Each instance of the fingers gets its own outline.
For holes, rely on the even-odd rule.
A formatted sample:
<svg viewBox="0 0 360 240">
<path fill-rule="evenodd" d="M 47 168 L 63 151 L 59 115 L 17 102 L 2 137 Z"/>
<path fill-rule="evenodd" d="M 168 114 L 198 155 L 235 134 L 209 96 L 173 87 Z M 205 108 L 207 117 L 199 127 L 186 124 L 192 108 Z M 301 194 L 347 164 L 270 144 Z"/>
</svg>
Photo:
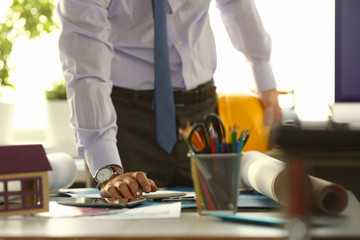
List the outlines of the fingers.
<svg viewBox="0 0 360 240">
<path fill-rule="evenodd" d="M 114 184 L 114 185 L 118 190 L 124 198 L 132 198 L 139 197 L 135 195 L 137 194 L 133 194 L 133 189 L 136 188 L 137 184 L 135 180 L 127 178 L 126 178 L 122 181 L 116 181 Z"/>
<path fill-rule="evenodd" d="M 106 184 L 102 188 L 101 186 L 100 192 L 100 196 L 103 198 L 122 198 L 122 195 L 120 193 L 114 186 Z"/>
<path fill-rule="evenodd" d="M 157 187 L 153 180 L 147 178 L 146 174 L 143 172 L 132 172 L 122 175 L 116 175 L 107 182 L 100 186 L 100 193 L 101 197 L 108 198 L 135 198 L 142 197 L 141 192 L 142 191 L 147 193 L 156 191 Z"/>
<path fill-rule="evenodd" d="M 151 191 L 152 192 L 158 191 L 156 190 L 158 189 L 154 181 L 150 179 L 148 179 L 150 183 Z"/>
<path fill-rule="evenodd" d="M 104 184 L 100 186 L 100 196 L 104 198 L 133 198 L 133 197 L 127 186 L 127 185 L 124 181 L 120 176 L 116 176 L 114 177 Z"/>
<path fill-rule="evenodd" d="M 142 188 L 140 184 L 139 183 L 138 179 L 134 178 L 131 177 L 126 180 L 127 185 L 130 191 L 132 196 L 137 197 L 141 196 L 141 190 Z"/>
<path fill-rule="evenodd" d="M 278 93 L 276 89 L 272 89 L 267 91 L 263 92 L 260 93 L 260 100 L 264 108 L 264 123 L 266 126 L 281 125 L 282 119 L 282 113 L 278 100 Z"/>
<path fill-rule="evenodd" d="M 270 127 L 270 132 L 268 149 L 271 149 L 275 144 L 278 136 L 280 125 L 281 127 L 282 121 L 282 111 L 279 104 L 278 97 L 278 91 L 275 89 L 271 89 L 267 91 L 265 91 L 260 93 L 260 100 L 263 106 L 264 110 L 264 124 L 266 127 Z"/>
<path fill-rule="evenodd" d="M 147 193 L 157 191 L 157 187 L 154 181 L 148 178 L 147 177 L 145 172 L 133 172 L 132 175 L 133 178 L 136 179 L 139 184 L 139 189 L 140 187 L 142 191 Z"/>
<path fill-rule="evenodd" d="M 265 107 L 264 108 L 264 122 L 265 126 L 269 126 L 269 127 L 273 125 L 275 121 L 274 117 L 275 117 L 274 113 L 274 109 L 271 107 L 267 106 Z"/>
<path fill-rule="evenodd" d="M 151 192 L 151 188 L 149 180 L 144 172 L 134 172 L 132 173 L 131 174 L 132 178 L 136 179 L 138 183 L 139 183 L 138 188 L 140 187 L 142 190 L 143 191 L 147 193 Z M 136 189 L 136 193 L 137 191 L 139 189 Z"/>
</svg>

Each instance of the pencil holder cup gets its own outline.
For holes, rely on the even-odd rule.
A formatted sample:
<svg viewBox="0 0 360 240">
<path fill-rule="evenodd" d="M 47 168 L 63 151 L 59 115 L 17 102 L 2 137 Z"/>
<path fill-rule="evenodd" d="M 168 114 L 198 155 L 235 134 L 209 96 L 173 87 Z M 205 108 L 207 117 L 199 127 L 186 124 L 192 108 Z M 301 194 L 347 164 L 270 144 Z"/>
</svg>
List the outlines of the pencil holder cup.
<svg viewBox="0 0 360 240">
<path fill-rule="evenodd" d="M 240 169 L 241 153 L 208 154 L 197 154 L 189 151 L 188 156 L 190 158 L 192 175 L 197 201 L 197 209 L 200 214 L 210 211 L 214 211 L 231 212 L 236 213 L 238 204 L 240 177 Z"/>
</svg>

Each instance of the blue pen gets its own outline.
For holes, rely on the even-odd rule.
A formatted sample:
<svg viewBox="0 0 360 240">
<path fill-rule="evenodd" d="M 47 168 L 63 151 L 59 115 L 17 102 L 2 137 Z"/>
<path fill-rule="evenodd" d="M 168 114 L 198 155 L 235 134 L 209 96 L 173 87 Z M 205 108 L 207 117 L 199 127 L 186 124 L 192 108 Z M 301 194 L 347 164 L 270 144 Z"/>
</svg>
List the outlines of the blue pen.
<svg viewBox="0 0 360 240">
<path fill-rule="evenodd" d="M 240 141 L 236 141 L 236 148 L 235 152 L 238 153 L 242 152 L 241 151 L 241 142 Z"/>
<path fill-rule="evenodd" d="M 219 147 L 219 143 L 217 134 L 215 132 L 214 136 L 215 148 L 216 153 L 219 153 L 220 152 Z"/>
</svg>

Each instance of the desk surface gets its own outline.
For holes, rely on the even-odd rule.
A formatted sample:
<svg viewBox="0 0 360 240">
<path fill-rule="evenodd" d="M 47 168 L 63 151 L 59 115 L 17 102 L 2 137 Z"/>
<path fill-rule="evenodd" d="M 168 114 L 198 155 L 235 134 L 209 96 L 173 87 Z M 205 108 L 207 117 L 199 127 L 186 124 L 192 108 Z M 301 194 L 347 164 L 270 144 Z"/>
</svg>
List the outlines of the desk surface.
<svg viewBox="0 0 360 240">
<path fill-rule="evenodd" d="M 82 219 L 81 217 L 65 218 L 57 218 L 41 219 L 37 218 L 16 216 L 10 217 L 0 217 L 0 240 L 7 239 L 87 239 L 87 240 L 102 239 L 213 239 L 286 239 L 287 231 L 280 227 L 274 227 L 244 224 L 222 221 L 216 218 L 208 216 L 202 216 L 195 212 L 183 212 L 180 218 L 174 219 L 123 220 L 113 219 L 100 220 L 95 217 L 91 219 Z M 350 191 L 350 199 L 349 206 L 340 217 L 322 216 L 316 216 L 315 220 L 328 223 L 327 225 L 315 227 L 311 228 L 310 232 L 314 239 L 360 239 L 360 203 Z M 247 214 L 274 216 L 280 214 L 275 212 L 251 212 Z"/>
</svg>

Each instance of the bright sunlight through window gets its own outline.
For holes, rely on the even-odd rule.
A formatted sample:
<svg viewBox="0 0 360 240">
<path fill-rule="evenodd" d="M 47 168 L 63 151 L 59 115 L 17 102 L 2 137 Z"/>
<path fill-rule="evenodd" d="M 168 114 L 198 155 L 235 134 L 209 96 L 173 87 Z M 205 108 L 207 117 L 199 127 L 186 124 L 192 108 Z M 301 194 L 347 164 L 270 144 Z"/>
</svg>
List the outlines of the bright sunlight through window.
<svg viewBox="0 0 360 240">
<path fill-rule="evenodd" d="M 324 0 L 255 0 L 264 24 L 272 39 L 273 46 L 272 55 L 272 64 L 279 90 L 288 91 L 294 90 L 295 98 L 287 96 L 281 97 L 281 106 L 290 108 L 295 103 L 295 108 L 300 118 L 308 120 L 323 120 L 327 118 L 329 110 L 327 105 L 333 102 L 334 54 L 334 1 Z M 54 32 L 49 35 L 43 35 L 40 39 L 30 40 L 19 38 L 15 44 L 9 64 L 14 67 L 10 74 L 10 81 L 16 86 L 18 90 L 7 90 L 4 97 L 8 100 L 16 103 L 14 124 L 17 131 L 32 129 L 44 130 L 46 126 L 46 114 L 44 90 L 51 88 L 52 82 L 58 80 L 62 77 L 58 53 L 58 40 L 59 32 Z M 235 51 L 221 22 L 218 10 L 212 5 L 211 12 L 211 22 L 216 37 L 218 57 L 218 68 L 214 77 L 219 91 L 227 93 L 234 92 L 244 92 L 254 89 L 252 74 L 242 54 Z M 0 21 L 3 21 L 3 17 L 7 10 L 11 0 L 0 0 Z"/>
</svg>

